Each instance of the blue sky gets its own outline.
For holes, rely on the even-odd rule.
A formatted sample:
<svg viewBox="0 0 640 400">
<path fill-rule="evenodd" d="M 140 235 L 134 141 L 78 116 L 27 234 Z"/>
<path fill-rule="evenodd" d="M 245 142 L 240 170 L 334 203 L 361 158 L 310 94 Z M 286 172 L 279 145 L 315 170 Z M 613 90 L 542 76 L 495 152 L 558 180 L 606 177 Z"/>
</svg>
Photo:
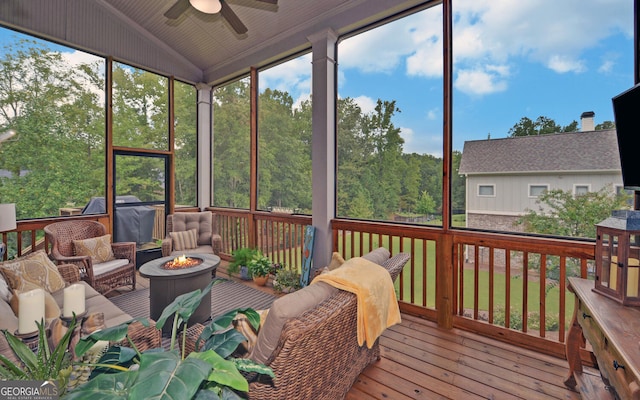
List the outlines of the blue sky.
<svg viewBox="0 0 640 400">
<path fill-rule="evenodd" d="M 525 116 L 533 120 L 540 116 L 550 117 L 560 125 L 568 125 L 585 111 L 595 111 L 595 124 L 614 119 L 610 99 L 633 85 L 633 0 L 454 0 L 454 109 L 454 150 L 462 150 L 465 140 L 507 137 L 510 128 Z M 442 6 L 436 6 L 410 16 L 340 41 L 338 48 L 338 96 L 354 98 L 365 112 L 372 111 L 377 99 L 395 100 L 401 111 L 393 119 L 405 140 L 404 151 L 442 156 Z M 260 85 L 288 91 L 298 101 L 308 98 L 311 90 L 311 54 L 306 54 L 260 73 Z M 94 61 L 95 57 L 83 52 L 69 52 L 64 54 L 70 64 Z M 0 28 L 0 36 L 3 40 L 16 33 Z M 66 49 L 49 44 L 52 49 Z"/>
<path fill-rule="evenodd" d="M 454 149 L 461 151 L 466 140 L 506 137 L 510 128 L 525 116 L 533 120 L 542 115 L 555 120 L 560 125 L 568 125 L 585 111 L 595 111 L 595 124 L 613 119 L 611 98 L 633 85 L 633 0 L 563 0 L 557 1 L 523 0 L 455 0 L 454 8 Z M 355 98 L 365 111 L 370 111 L 378 98 L 396 101 L 401 111 L 394 119 L 395 125 L 400 127 L 405 141 L 404 151 L 442 155 L 442 67 L 441 6 L 437 6 L 340 42 L 338 55 L 339 73 L 339 96 Z M 307 98 L 310 90 L 310 56 L 306 55 L 261 74 L 261 84 L 287 90 L 297 98 Z"/>
</svg>

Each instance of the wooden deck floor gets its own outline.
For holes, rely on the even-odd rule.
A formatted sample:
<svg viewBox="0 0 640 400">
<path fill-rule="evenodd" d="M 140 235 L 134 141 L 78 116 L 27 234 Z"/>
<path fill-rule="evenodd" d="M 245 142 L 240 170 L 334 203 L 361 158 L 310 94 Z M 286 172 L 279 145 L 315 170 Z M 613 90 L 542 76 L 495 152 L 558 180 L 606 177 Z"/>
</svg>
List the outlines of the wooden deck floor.
<svg viewBox="0 0 640 400">
<path fill-rule="evenodd" d="M 534 352 L 458 329 L 447 330 L 439 329 L 435 323 L 403 313 L 401 324 L 389 328 L 380 339 L 382 359 L 362 372 L 346 399 L 357 400 L 383 399 L 388 400 L 419 399 L 528 399 L 581 399 L 579 394 L 566 388 L 563 383 L 569 368 L 566 361 Z M 273 292 L 269 287 L 257 287 L 250 281 L 241 281 L 257 289 Z M 148 282 L 143 277 L 139 281 L 139 287 L 147 286 Z M 224 267 L 219 269 L 219 275 L 228 277 Z"/>
<path fill-rule="evenodd" d="M 434 323 L 418 318 L 403 314 L 403 322 L 399 325 L 389 328 L 380 340 L 382 359 L 366 369 L 348 394 L 347 399 L 554 399 L 580 399 L 580 395 L 568 389 L 563 385 L 568 369 L 566 361 L 523 349 L 458 329 L 448 330 L 439 329 Z"/>
</svg>

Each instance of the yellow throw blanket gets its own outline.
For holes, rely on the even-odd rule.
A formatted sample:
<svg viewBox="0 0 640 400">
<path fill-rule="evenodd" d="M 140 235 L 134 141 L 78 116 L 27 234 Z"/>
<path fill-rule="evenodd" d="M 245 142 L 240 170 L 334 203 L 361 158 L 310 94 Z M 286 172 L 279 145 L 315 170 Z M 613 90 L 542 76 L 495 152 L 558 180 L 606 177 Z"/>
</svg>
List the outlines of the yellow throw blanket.
<svg viewBox="0 0 640 400">
<path fill-rule="evenodd" d="M 361 347 L 366 339 L 368 349 L 372 347 L 375 341 L 383 332 L 386 328 L 401 322 L 400 312 L 392 280 L 387 270 L 379 265 L 360 257 L 350 259 L 337 269 L 317 276 L 312 283 L 323 281 L 337 288 L 356 294 L 357 298 L 357 337 L 358 343 Z"/>
</svg>

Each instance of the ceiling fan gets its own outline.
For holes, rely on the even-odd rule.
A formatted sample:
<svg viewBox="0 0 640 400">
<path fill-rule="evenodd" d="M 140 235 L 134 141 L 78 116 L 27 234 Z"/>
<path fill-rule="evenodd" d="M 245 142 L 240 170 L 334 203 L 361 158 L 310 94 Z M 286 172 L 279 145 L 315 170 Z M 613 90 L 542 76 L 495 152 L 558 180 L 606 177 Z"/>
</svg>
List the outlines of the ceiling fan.
<svg viewBox="0 0 640 400">
<path fill-rule="evenodd" d="M 247 28 L 242 22 L 236 14 L 230 7 L 225 0 L 179 0 L 165 12 L 164 16 L 169 19 L 178 19 L 190 6 L 201 12 L 209 14 L 215 14 L 220 12 L 237 34 L 245 34 L 248 30 Z M 277 5 L 278 0 L 255 0 L 255 1 Z"/>
</svg>

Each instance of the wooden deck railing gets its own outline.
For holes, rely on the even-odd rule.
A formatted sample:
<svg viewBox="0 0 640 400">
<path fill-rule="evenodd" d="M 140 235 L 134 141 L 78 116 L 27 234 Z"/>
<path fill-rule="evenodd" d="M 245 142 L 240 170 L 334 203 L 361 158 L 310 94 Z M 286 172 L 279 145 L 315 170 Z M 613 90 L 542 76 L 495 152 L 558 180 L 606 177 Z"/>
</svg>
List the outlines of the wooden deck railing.
<svg viewBox="0 0 640 400">
<path fill-rule="evenodd" d="M 233 251 L 241 247 L 257 247 L 274 262 L 283 264 L 290 269 L 300 269 L 302 261 L 302 251 L 304 236 L 304 226 L 311 224 L 311 217 L 307 216 L 265 212 L 258 212 L 252 213 L 247 210 L 235 210 L 216 208 L 210 208 L 215 214 L 217 231 L 222 237 L 223 246 L 221 258 L 230 260 Z"/>
<path fill-rule="evenodd" d="M 563 357 L 566 334 L 573 308 L 574 297 L 567 289 L 567 278 L 571 276 L 591 277 L 596 244 L 591 241 L 580 241 L 456 230 L 446 232 L 436 227 L 344 220 L 332 220 L 334 251 L 339 251 L 346 259 L 361 255 L 380 246 L 388 248 L 392 254 L 407 252 L 411 254 L 411 259 L 396 282 L 401 311 L 438 321 L 444 313 L 450 316 L 453 326 L 469 330 L 548 354 Z M 255 246 L 274 261 L 284 264 L 289 268 L 299 268 L 302 261 L 302 246 L 305 226 L 311 224 L 311 217 L 307 216 L 212 208 L 216 215 L 217 230 L 223 237 L 222 259 L 230 259 L 233 250 L 245 246 Z M 16 244 L 18 256 L 47 246 L 41 228 L 59 218 L 19 221 L 17 231 L 2 235 L 3 240 Z M 451 286 L 438 287 L 438 274 L 450 274 Z M 65 217 L 70 218 L 98 220 L 106 224 L 109 218 L 103 215 Z M 439 304 L 446 304 L 447 310 L 437 309 Z"/>
<path fill-rule="evenodd" d="M 361 255 L 378 246 L 387 247 L 392 253 L 409 252 L 412 258 L 396 282 L 398 298 L 403 311 L 434 320 L 438 318 L 437 308 L 439 291 L 436 284 L 437 265 L 444 261 L 436 259 L 445 237 L 450 236 L 453 243 L 452 301 L 439 303 L 451 305 L 454 326 L 477 332 L 555 356 L 564 356 L 564 343 L 574 307 L 574 296 L 567 290 L 567 278 L 571 276 L 592 277 L 595 242 L 564 240 L 455 230 L 446 233 L 441 229 L 417 226 L 403 226 L 381 223 L 335 220 L 331 223 L 334 234 L 334 248 L 346 258 Z M 448 269 L 442 268 L 444 274 Z"/>
<path fill-rule="evenodd" d="M 453 237 L 454 245 L 454 304 L 454 325 L 495 337 L 503 337 L 509 342 L 550 354 L 564 357 L 564 345 L 574 308 L 574 295 L 567 290 L 568 277 L 575 276 L 593 278 L 595 252 L 595 242 L 526 237 L 513 235 L 464 232 L 456 232 Z"/>
<path fill-rule="evenodd" d="M 556 239 L 456 230 L 447 232 L 436 227 L 344 220 L 332 220 L 334 251 L 340 252 L 345 259 L 362 255 L 380 246 L 388 248 L 392 254 L 407 252 L 411 254 L 411 259 L 396 282 L 397 292 L 402 311 L 436 321 L 441 313 L 449 313 L 453 326 L 477 332 L 545 353 L 563 357 L 566 334 L 573 310 L 574 298 L 567 288 L 567 278 L 571 276 L 591 277 L 595 250 L 595 242 Z M 254 213 L 216 209 L 218 221 L 227 255 L 235 248 L 254 241 L 262 251 L 275 261 L 298 265 L 302 228 L 311 222 L 309 217 L 295 216 L 272 213 Z M 438 287 L 437 273 L 451 273 L 451 292 Z M 449 304 L 450 310 L 438 310 L 436 304 Z M 447 256 L 444 246 L 448 243 L 452 245 Z M 439 254 L 444 254 L 447 260 L 437 258 Z M 450 292 L 452 298 L 441 301 Z M 443 265 L 451 261 L 452 266 Z"/>
<path fill-rule="evenodd" d="M 69 216 L 17 221 L 17 229 L 14 231 L 2 233 L 1 237 L 3 242 L 8 244 L 8 250 L 3 259 L 7 260 L 9 256 L 20 256 L 28 254 L 37 250 L 49 248 L 49 244 L 46 240 L 43 229 L 48 224 L 58 221 L 62 218 L 68 219 L 85 220 L 94 220 L 99 221 L 108 226 L 108 216 L 104 215 L 84 215 L 80 216 Z"/>
</svg>

